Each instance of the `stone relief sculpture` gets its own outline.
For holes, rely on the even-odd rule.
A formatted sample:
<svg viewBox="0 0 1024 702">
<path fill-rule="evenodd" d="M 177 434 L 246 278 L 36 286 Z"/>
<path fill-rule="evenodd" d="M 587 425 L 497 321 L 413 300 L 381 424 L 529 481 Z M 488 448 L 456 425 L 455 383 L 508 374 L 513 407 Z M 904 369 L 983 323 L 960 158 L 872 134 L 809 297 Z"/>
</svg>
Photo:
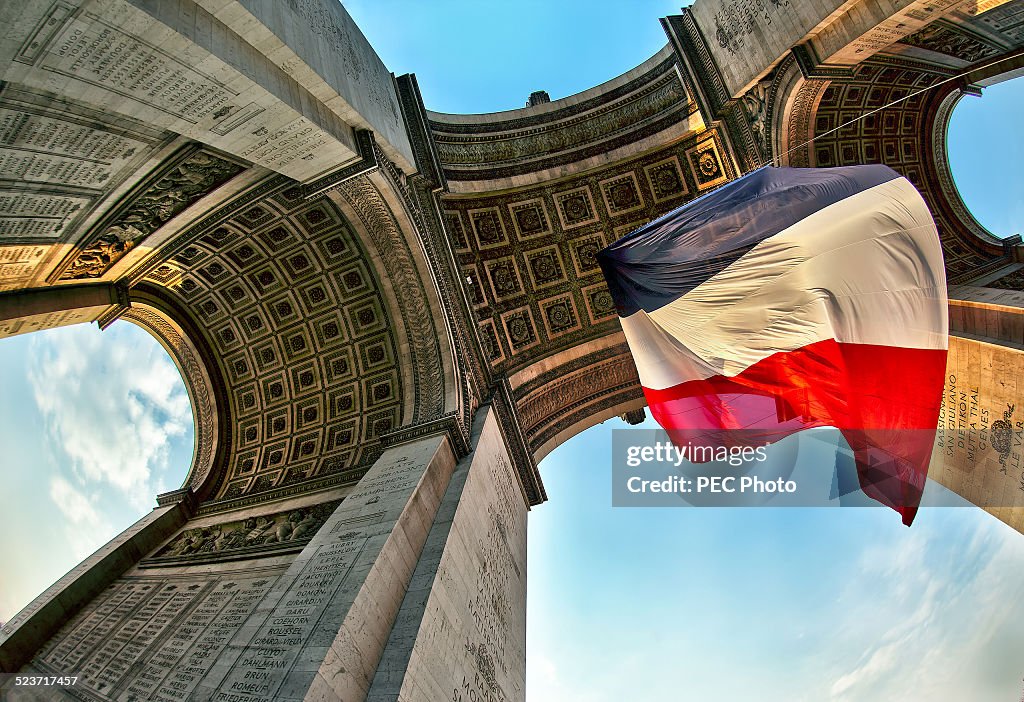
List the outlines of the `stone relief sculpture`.
<svg viewBox="0 0 1024 702">
<path fill-rule="evenodd" d="M 747 116 L 753 133 L 760 147 L 766 147 L 768 143 L 767 128 L 768 96 L 772 81 L 762 81 L 753 87 L 742 99 L 742 104 Z"/>
<path fill-rule="evenodd" d="M 206 554 L 213 554 L 272 544 L 305 542 L 313 536 L 340 503 L 340 500 L 313 506 L 204 527 L 198 527 L 184 531 L 156 554 L 155 558 L 178 558 Z"/>
<path fill-rule="evenodd" d="M 64 280 L 101 277 L 109 268 L 146 237 L 176 215 L 242 170 L 241 166 L 200 150 L 190 155 L 168 171 L 141 195 L 89 245 L 84 247 L 62 276 Z"/>
</svg>

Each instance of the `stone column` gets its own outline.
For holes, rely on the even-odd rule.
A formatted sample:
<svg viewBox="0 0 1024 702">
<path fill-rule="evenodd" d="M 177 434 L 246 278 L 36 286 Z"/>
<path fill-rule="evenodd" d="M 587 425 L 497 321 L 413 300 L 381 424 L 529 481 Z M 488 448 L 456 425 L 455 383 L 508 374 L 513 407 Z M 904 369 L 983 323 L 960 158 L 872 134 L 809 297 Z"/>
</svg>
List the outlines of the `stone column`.
<svg viewBox="0 0 1024 702">
<path fill-rule="evenodd" d="M 446 434 L 438 434 L 387 449 L 270 590 L 192 694 L 190 699 L 223 702 L 312 699 L 353 701 L 364 698 L 436 512 L 456 463 Z"/>
<path fill-rule="evenodd" d="M 950 340 L 945 389 L 929 476 L 1019 531 L 1024 531 L 1024 373 L 1024 292 L 954 285 L 950 290 Z"/>
<path fill-rule="evenodd" d="M 480 409 L 471 434 L 472 452 L 459 462 L 437 514 L 366 699 L 370 702 L 433 702 L 446 699 L 455 702 L 512 702 L 525 700 L 526 553 L 527 503 L 492 406 Z"/>
</svg>

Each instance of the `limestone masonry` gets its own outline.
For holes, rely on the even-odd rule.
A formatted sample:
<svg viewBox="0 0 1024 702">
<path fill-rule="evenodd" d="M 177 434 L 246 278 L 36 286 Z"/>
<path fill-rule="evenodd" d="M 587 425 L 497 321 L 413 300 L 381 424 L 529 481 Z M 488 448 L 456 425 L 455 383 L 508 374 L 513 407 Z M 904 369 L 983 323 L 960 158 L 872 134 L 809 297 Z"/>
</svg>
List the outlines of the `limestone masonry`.
<svg viewBox="0 0 1024 702">
<path fill-rule="evenodd" d="M 167 348 L 186 382 L 196 420 L 196 451 L 186 488 L 158 496 L 156 509 L 53 585 L 1 630 L 0 670 L 25 674 L 80 676 L 74 688 L 3 688 L 10 700 L 290 700 L 508 702 L 525 700 L 526 525 L 528 509 L 547 500 L 536 462 L 568 438 L 612 416 L 642 421 L 643 396 L 594 253 L 633 228 L 767 162 L 809 167 L 886 162 L 920 189 L 938 224 L 951 286 L 949 376 L 930 475 L 1018 530 L 1024 528 L 1024 244 L 991 236 L 972 218 L 956 192 L 945 153 L 947 121 L 958 99 L 1024 71 L 1024 0 L 703 0 L 662 21 L 666 46 L 635 69 L 579 94 L 553 101 L 537 92 L 523 109 L 479 116 L 427 111 L 414 75 L 391 75 L 341 5 L 333 0 L 6 0 L 0 11 L 0 337 L 93 320 L 103 327 L 121 318 L 147 329 Z M 908 98 L 845 127 L 840 125 L 899 99 Z"/>
</svg>

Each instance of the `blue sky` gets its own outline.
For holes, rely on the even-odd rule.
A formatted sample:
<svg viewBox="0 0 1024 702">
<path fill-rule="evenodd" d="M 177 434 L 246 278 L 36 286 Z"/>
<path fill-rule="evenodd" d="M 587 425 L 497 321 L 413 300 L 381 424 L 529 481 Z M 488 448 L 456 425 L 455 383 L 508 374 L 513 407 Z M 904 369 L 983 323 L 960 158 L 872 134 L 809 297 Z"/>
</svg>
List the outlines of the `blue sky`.
<svg viewBox="0 0 1024 702">
<path fill-rule="evenodd" d="M 610 506 L 610 441 L 615 419 L 570 440 L 540 465 L 551 501 L 529 513 L 528 700 L 734 700 L 1015 700 L 1024 690 L 1024 537 L 974 507 L 924 510 L 909 530 L 887 509 L 615 509 Z M 154 494 L 180 486 L 191 459 L 193 435 L 187 397 L 171 361 L 148 333 L 120 321 L 102 334 L 91 324 L 0 341 L 0 441 L 4 447 L 4 507 L 0 512 L 0 620 L 5 620 L 60 575 L 151 508 Z M 531 91 L 544 89 L 557 99 L 604 81 L 644 61 L 666 42 L 657 18 L 678 11 L 677 2 L 401 2 L 397 0 L 358 0 L 344 3 L 392 72 L 416 72 L 428 109 L 449 112 L 483 112 L 521 107 Z M 1017 124 L 1024 105 L 1024 79 L 989 88 L 982 99 L 964 98 L 954 114 L 948 149 L 955 179 L 973 213 L 992 231 L 1003 236 L 1024 230 L 1024 143 Z"/>
<path fill-rule="evenodd" d="M 0 388 L 4 388 L 0 411 L 0 444 L 4 445 L 3 507 L 0 511 L 0 564 L 0 621 L 4 621 L 60 576 L 152 508 L 156 494 L 179 487 L 191 462 L 193 435 L 191 407 L 178 371 L 161 346 L 145 331 L 123 320 L 101 333 L 95 325 L 78 325 L 0 340 Z"/>
</svg>

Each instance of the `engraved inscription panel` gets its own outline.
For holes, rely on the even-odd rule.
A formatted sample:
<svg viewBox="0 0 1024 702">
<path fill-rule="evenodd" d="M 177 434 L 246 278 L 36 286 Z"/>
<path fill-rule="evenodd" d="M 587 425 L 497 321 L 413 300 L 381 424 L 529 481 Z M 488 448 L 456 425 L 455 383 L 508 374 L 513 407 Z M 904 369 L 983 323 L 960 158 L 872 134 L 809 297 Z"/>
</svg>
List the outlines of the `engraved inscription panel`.
<svg viewBox="0 0 1024 702">
<path fill-rule="evenodd" d="M 0 172 L 3 178 L 21 182 L 53 183 L 86 188 L 103 188 L 115 173 L 133 156 L 147 146 L 145 142 L 79 123 L 7 108 L 0 108 Z"/>
<path fill-rule="evenodd" d="M 254 637 L 225 680 L 214 700 L 275 699 L 286 676 L 296 663 L 296 659 L 349 573 L 366 538 L 351 538 L 319 546 L 272 612 L 257 629 Z"/>
<path fill-rule="evenodd" d="M 1019 405 L 1024 375 L 1024 356 L 1016 350 L 958 337 L 950 337 L 946 384 L 929 476 L 977 505 L 990 511 L 1024 506 L 1024 406 Z M 1024 524 L 1010 524 L 1019 530 Z"/>
<path fill-rule="evenodd" d="M 89 693 L 103 699 L 124 701 L 147 700 L 166 702 L 189 699 L 191 693 L 282 571 L 284 566 L 273 571 L 224 573 L 216 576 L 122 577 L 95 598 L 41 649 L 33 664 L 42 670 L 56 674 L 74 670 L 80 677 L 79 684 Z"/>
<path fill-rule="evenodd" d="M 98 15 L 87 11 L 67 24 L 49 47 L 40 65 L 45 70 L 91 84 L 139 101 L 166 113 L 195 124 L 235 97 L 237 93 L 200 71 L 160 48 L 124 32 L 107 22 Z"/>
<path fill-rule="evenodd" d="M 46 246 L 39 246 L 24 245 L 20 246 L 0 246 L 0 291 L 11 290 L 28 281 L 36 267 L 43 261 L 50 249 Z"/>
<path fill-rule="evenodd" d="M 439 533 L 437 540 L 427 541 L 423 558 L 439 562 L 420 618 L 399 619 L 391 635 L 390 645 L 415 638 L 406 669 L 386 668 L 387 678 L 401 672 L 403 682 L 396 698 L 413 702 L 440 700 L 455 702 L 494 701 L 515 702 L 524 700 L 526 571 L 526 507 L 494 415 L 486 420 L 462 486 L 449 533 Z M 379 669 L 373 692 L 386 680 Z M 400 668 L 401 656 L 388 662 Z M 461 477 L 457 472 L 453 485 Z"/>
<path fill-rule="evenodd" d="M 49 194 L 42 195 L 15 189 L 0 188 L 0 240 L 11 242 L 30 240 L 34 243 L 42 241 L 59 239 L 76 214 L 89 203 L 90 199 L 86 197 Z M 0 151 L 0 162 L 4 160 L 4 153 Z M 0 163 L 0 169 L 5 166 Z"/>
</svg>

